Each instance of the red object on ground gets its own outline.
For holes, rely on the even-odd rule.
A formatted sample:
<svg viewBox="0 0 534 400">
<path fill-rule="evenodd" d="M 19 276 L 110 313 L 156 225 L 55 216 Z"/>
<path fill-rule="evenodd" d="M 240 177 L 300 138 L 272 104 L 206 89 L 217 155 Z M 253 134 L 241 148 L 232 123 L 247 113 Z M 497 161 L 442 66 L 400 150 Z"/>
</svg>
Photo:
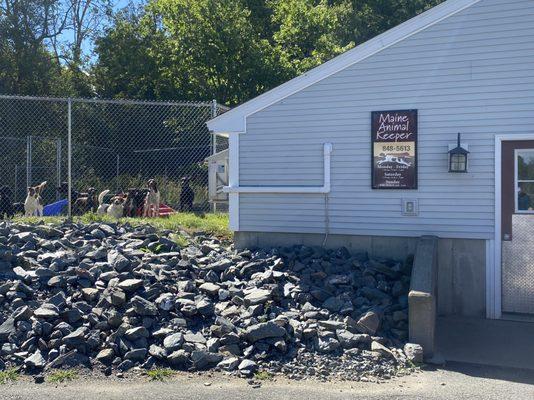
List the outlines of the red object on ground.
<svg viewBox="0 0 534 400">
<path fill-rule="evenodd" d="M 159 213 L 159 217 L 168 217 L 173 214 L 177 212 L 176 211 L 167 205 L 166 205 L 162 203 L 160 204 Z M 139 217 L 143 217 L 143 207 L 142 207 L 137 210 L 136 215 Z"/>
<path fill-rule="evenodd" d="M 162 217 L 168 217 L 176 212 L 175 210 L 168 206 L 164 204 L 160 204 L 159 212 L 159 216 Z"/>
</svg>

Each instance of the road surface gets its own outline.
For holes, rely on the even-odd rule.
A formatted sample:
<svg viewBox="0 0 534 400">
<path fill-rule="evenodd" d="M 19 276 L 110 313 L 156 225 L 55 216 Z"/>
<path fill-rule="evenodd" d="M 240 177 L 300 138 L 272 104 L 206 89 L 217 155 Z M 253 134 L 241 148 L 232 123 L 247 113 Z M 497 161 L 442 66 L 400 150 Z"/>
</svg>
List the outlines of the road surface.
<svg viewBox="0 0 534 400">
<path fill-rule="evenodd" d="M 534 371 L 504 369 L 456 364 L 443 369 L 422 372 L 383 383 L 345 382 L 333 382 L 325 383 L 305 381 L 289 381 L 279 377 L 274 381 L 263 381 L 260 388 L 254 388 L 245 380 L 217 374 L 207 375 L 178 375 L 165 382 L 148 382 L 146 377 L 140 376 L 123 378 L 82 377 L 74 381 L 57 385 L 51 383 L 35 384 L 28 377 L 14 383 L 0 386 L 0 399 L 19 400 L 31 400 L 44 399 L 65 400 L 69 399 L 82 400 L 120 399 L 135 400 L 239 400 L 280 400 L 291 399 L 301 400 L 314 399 L 327 400 L 350 399 L 470 399 L 534 399 Z"/>
</svg>

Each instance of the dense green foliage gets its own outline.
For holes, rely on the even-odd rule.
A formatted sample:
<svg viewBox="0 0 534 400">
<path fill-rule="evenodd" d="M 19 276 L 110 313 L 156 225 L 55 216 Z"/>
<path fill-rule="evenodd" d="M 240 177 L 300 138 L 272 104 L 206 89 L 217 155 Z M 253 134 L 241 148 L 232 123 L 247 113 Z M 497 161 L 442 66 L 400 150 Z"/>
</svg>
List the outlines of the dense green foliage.
<svg viewBox="0 0 534 400">
<path fill-rule="evenodd" d="M 102 0 L 0 0 L 0 93 L 93 96 L 109 98 L 179 99 L 206 100 L 214 98 L 231 105 L 242 102 L 297 75 L 438 4 L 444 0 L 148 0 L 146 4 L 110 13 L 107 3 Z M 93 25 L 77 21 L 73 13 L 86 5 L 88 15 L 93 14 Z M 82 41 L 93 39 L 95 44 L 93 57 L 81 56 Z M 72 42 L 58 45 L 58 38 L 65 38 L 62 32 L 69 29 L 74 32 Z"/>
</svg>

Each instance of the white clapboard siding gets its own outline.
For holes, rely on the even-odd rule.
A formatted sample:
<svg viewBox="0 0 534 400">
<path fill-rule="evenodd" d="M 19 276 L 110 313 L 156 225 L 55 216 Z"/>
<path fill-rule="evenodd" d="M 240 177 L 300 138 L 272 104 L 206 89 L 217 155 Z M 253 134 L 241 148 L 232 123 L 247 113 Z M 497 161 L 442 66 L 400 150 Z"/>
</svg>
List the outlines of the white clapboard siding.
<svg viewBox="0 0 534 400">
<path fill-rule="evenodd" d="M 534 132 L 534 0 L 484 0 L 370 57 L 312 85 L 248 117 L 246 131 L 239 137 L 239 184 L 244 186 L 323 185 L 323 143 L 332 142 L 332 191 L 326 200 L 325 195 L 293 194 L 239 194 L 239 230 L 245 231 L 325 233 L 327 219 L 329 234 L 353 234 L 389 236 L 417 236 L 429 234 L 445 237 L 491 239 L 494 235 L 494 135 Z M 371 190 L 371 111 L 419 109 L 418 173 L 419 189 L 414 191 Z M 447 146 L 455 142 L 458 131 L 462 133 L 462 142 L 470 144 L 469 174 L 451 174 L 447 172 Z M 404 198 L 419 199 L 419 216 L 401 216 L 401 202 Z"/>
</svg>

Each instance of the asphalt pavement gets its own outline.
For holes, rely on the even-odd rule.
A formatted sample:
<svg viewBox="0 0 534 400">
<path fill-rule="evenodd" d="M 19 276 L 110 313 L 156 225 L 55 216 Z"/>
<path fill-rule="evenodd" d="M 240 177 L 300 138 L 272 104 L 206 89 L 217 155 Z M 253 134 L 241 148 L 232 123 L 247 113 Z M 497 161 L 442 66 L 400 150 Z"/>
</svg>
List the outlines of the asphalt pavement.
<svg viewBox="0 0 534 400">
<path fill-rule="evenodd" d="M 283 400 L 287 399 L 298 400 L 317 399 L 326 400 L 349 399 L 492 399 L 534 399 L 534 371 L 498 368 L 461 364 L 450 364 L 444 369 L 427 370 L 382 383 L 366 382 L 336 382 L 290 381 L 283 378 L 277 378 L 273 381 L 262 381 L 260 388 L 253 388 L 246 380 L 218 374 L 202 375 L 180 374 L 164 382 L 149 382 L 145 376 L 130 376 L 123 379 L 92 376 L 83 376 L 73 381 L 60 384 L 49 383 L 35 384 L 28 376 L 16 382 L 0 386 L 0 399 L 21 400 L 53 399 L 58 400 L 74 399 L 79 400 L 121 399 L 134 400 L 209 400 L 249 400 L 262 399 Z"/>
</svg>

